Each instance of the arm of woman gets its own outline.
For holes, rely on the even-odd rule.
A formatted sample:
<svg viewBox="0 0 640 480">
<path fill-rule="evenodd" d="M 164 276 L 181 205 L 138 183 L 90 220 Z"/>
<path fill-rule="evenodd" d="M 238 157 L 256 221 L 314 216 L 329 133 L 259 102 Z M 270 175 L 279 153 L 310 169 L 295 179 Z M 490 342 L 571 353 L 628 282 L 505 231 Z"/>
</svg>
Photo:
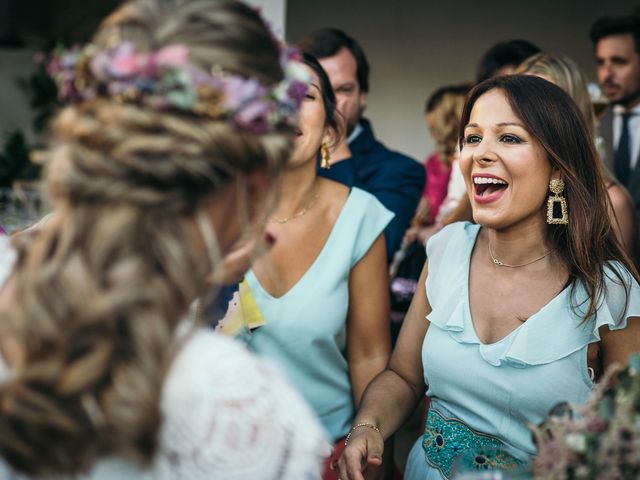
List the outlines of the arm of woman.
<svg viewBox="0 0 640 480">
<path fill-rule="evenodd" d="M 415 408 L 425 391 L 421 354 L 423 340 L 429 325 L 426 317 L 431 310 L 424 287 L 428 273 L 428 267 L 426 263 L 418 281 L 418 287 L 406 316 L 395 348 L 388 366 L 383 372 L 379 374 L 367 388 L 363 396 L 359 410 L 354 420 L 354 425 L 367 424 L 375 426 L 379 429 L 379 433 L 371 428 L 363 427 L 353 430 L 348 444 L 338 462 L 339 478 L 353 480 L 364 480 L 363 473 L 367 469 L 367 465 L 377 466 L 381 464 L 384 442 L 402 423 Z"/>
<path fill-rule="evenodd" d="M 608 188 L 608 192 L 613 212 L 611 220 L 618 239 L 621 242 L 624 249 L 629 256 L 633 258 L 634 253 L 633 249 L 635 229 L 635 221 L 633 204 L 628 194 L 621 186 L 614 184 Z"/>
<path fill-rule="evenodd" d="M 387 366 L 391 351 L 390 328 L 389 324 L 390 314 L 386 252 L 384 235 L 380 234 L 364 257 L 353 267 L 349 280 L 349 308 L 347 320 L 347 353 L 354 403 L 358 409 L 363 392 L 372 379 Z"/>
<path fill-rule="evenodd" d="M 603 372 L 605 370 L 614 363 L 618 363 L 625 366 L 630 354 L 640 352 L 640 317 L 628 317 L 626 328 L 619 330 L 610 330 L 606 325 L 599 329 L 601 339 Z"/>
</svg>

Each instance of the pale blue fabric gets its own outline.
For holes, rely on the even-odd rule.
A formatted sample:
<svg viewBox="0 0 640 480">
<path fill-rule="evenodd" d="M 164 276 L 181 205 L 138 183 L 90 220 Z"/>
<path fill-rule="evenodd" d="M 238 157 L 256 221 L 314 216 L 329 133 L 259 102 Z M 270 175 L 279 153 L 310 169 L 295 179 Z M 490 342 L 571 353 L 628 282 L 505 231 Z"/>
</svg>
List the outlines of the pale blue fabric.
<svg viewBox="0 0 640 480">
<path fill-rule="evenodd" d="M 316 412 L 320 420 L 334 441 L 349 432 L 354 412 L 348 366 L 345 355 L 346 341 L 346 321 L 349 304 L 348 280 L 352 267 L 364 256 L 392 218 L 392 214 L 373 195 L 353 187 L 323 248 L 311 266 L 294 286 L 280 298 L 274 298 L 262 288 L 252 270 L 246 275 L 246 279 L 268 324 L 253 331 L 248 342 L 250 349 L 277 362 Z"/>
<path fill-rule="evenodd" d="M 500 341 L 490 344 L 482 344 L 477 337 L 470 314 L 468 285 L 470 259 L 480 226 L 462 222 L 446 227 L 429 241 L 427 248 L 429 268 L 426 290 L 432 310 L 428 317 L 430 325 L 423 343 L 422 358 L 425 379 L 432 401 L 430 407 L 461 420 L 475 430 L 499 437 L 504 443 L 507 451 L 518 458 L 528 460 L 535 452 L 529 425 L 540 423 L 557 403 L 567 401 L 576 404 L 584 403 L 594 386 L 588 375 L 587 345 L 600 340 L 598 329 L 606 325 L 612 330 L 625 328 L 629 317 L 640 317 L 640 286 L 619 262 L 611 262 L 605 270 L 606 294 L 595 315 L 586 322 L 570 307 L 581 304 L 584 312 L 588 306 L 586 291 L 578 285 L 572 298 L 570 287 L 566 288 L 520 326 Z M 406 479 L 439 478 L 436 471 L 425 464 L 423 448 L 414 448 L 410 454 Z M 631 293 L 625 306 L 625 288 L 613 271 L 619 272 Z"/>
</svg>

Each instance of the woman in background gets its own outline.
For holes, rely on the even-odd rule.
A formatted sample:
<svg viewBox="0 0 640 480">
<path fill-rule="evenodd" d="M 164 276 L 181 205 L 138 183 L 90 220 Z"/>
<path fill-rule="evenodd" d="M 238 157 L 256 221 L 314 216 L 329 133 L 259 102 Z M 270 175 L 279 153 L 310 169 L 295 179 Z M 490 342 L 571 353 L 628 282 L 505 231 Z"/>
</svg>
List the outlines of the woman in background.
<svg viewBox="0 0 640 480">
<path fill-rule="evenodd" d="M 557 85 L 569 94 L 583 114 L 591 134 L 596 142 L 596 119 L 593 107 L 588 91 L 586 78 L 576 63 L 567 55 L 560 53 L 538 53 L 524 61 L 518 69 L 518 73 L 538 76 Z M 611 222 L 622 245 L 629 256 L 634 260 L 636 255 L 636 226 L 633 203 L 626 189 L 616 181 L 607 168 L 603 164 L 603 173 L 606 184 L 611 206 Z"/>
<path fill-rule="evenodd" d="M 296 114 L 307 86 L 299 64 L 277 46 L 267 26 L 253 9 L 233 0 L 140 0 L 127 3 L 105 20 L 90 46 L 62 54 L 49 64 L 63 98 L 72 103 L 56 117 L 47 183 L 53 206 L 52 216 L 37 228 L 15 237 L 12 247 L 3 236 L 0 275 L 0 365 L 0 476 L 4 479 L 196 479 L 317 478 L 328 445 L 312 412 L 274 368 L 256 359 L 233 341 L 185 320 L 189 305 L 206 289 L 211 276 L 222 277 L 222 260 L 245 231 L 264 236 L 264 220 L 275 202 L 274 185 L 291 150 Z"/>
<path fill-rule="evenodd" d="M 426 177 L 425 187 L 410 229 L 406 232 L 405 244 L 417 238 L 422 244 L 433 232 L 433 228 L 427 228 L 446 218 L 456 207 L 461 198 L 466 195 L 463 181 L 458 181 L 459 176 L 457 159 L 457 138 L 461 113 L 470 85 L 457 85 L 441 87 L 432 94 L 427 101 L 425 111 L 425 119 L 432 137 L 436 145 L 436 152 L 432 153 L 424 162 Z M 453 182 L 450 195 L 448 193 L 450 182 Z"/>
<path fill-rule="evenodd" d="M 308 92 L 301 108 L 299 128 L 294 150 L 282 176 L 282 195 L 268 226 L 278 240 L 272 249 L 255 263 L 245 279 L 267 324 L 252 332 L 249 342 L 250 349 L 280 365 L 314 410 L 336 446 L 341 447 L 352 423 L 354 412 L 368 383 L 386 367 L 390 352 L 388 284 L 383 230 L 393 216 L 373 195 L 354 187 L 350 189 L 336 182 L 316 176 L 316 163 L 319 152 L 324 156 L 332 142 L 339 137 L 334 95 L 326 74 L 315 58 L 305 55 L 304 62 L 311 79 Z M 334 473 L 326 470 L 324 478 L 335 478 Z"/>
</svg>

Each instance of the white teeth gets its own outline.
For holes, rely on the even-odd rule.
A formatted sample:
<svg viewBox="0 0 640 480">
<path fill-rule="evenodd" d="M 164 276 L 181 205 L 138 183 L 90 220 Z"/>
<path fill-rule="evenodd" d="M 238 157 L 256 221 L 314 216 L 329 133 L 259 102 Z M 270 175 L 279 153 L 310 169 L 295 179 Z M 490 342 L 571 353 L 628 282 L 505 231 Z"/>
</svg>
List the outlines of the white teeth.
<svg viewBox="0 0 640 480">
<path fill-rule="evenodd" d="M 508 183 L 498 178 L 486 177 L 474 177 L 473 179 L 473 183 L 478 185 L 485 184 L 498 184 L 505 185 Z"/>
</svg>

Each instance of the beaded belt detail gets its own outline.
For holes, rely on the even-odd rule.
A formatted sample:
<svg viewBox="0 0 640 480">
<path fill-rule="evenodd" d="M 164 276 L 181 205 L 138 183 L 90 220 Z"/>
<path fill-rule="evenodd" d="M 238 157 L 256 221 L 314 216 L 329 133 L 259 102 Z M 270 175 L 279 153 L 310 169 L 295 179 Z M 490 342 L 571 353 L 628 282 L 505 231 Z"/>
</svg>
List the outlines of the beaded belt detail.
<svg viewBox="0 0 640 480">
<path fill-rule="evenodd" d="M 523 466 L 526 463 L 518 459 L 503 450 L 504 445 L 497 437 L 475 431 L 460 420 L 443 417 L 440 413 L 434 410 L 429 411 L 422 443 L 427 464 L 438 470 L 448 480 L 451 473 L 452 466 L 457 457 L 466 454 L 461 459 L 465 469 L 488 470 L 494 469 L 509 470 Z"/>
</svg>

